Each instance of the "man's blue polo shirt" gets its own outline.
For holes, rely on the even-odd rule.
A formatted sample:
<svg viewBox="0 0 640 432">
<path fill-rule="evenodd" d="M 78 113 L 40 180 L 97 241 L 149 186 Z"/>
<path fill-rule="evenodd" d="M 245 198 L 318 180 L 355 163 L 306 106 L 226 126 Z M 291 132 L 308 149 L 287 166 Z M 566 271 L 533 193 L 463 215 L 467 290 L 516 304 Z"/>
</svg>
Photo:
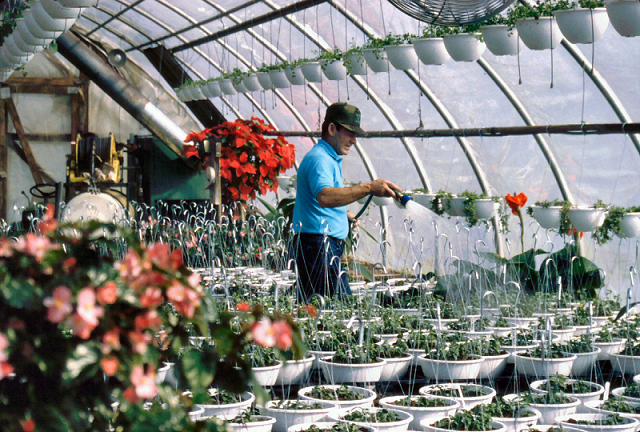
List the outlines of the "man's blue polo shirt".
<svg viewBox="0 0 640 432">
<path fill-rule="evenodd" d="M 343 240 L 348 236 L 348 218 L 345 206 L 330 208 L 322 208 L 316 198 L 319 192 L 328 187 L 337 188 L 344 188 L 342 173 L 342 159 L 328 143 L 322 139 L 304 156 L 297 173 L 297 192 L 293 218 L 294 231 L 303 233 L 322 234 L 328 225 L 328 235 Z"/>
</svg>

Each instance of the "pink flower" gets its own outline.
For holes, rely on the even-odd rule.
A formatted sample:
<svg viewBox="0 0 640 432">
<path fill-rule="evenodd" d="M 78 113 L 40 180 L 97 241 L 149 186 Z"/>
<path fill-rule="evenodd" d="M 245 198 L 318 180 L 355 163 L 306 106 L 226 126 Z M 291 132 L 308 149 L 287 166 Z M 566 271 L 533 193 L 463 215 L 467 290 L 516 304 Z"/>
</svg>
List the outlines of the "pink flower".
<svg viewBox="0 0 640 432">
<path fill-rule="evenodd" d="M 133 331 L 129 333 L 129 339 L 132 345 L 133 350 L 137 353 L 142 354 L 146 353 L 148 344 L 153 340 L 150 335 L 146 333 L 139 331 Z"/>
<path fill-rule="evenodd" d="M 193 288 L 197 288 L 200 286 L 201 278 L 200 274 L 196 273 L 192 273 L 188 278 L 188 282 L 189 286 Z"/>
<path fill-rule="evenodd" d="M 34 257 L 37 262 L 42 262 L 47 252 L 54 249 L 57 249 L 58 246 L 54 244 L 46 237 L 37 236 L 33 233 L 29 233 L 24 236 L 20 237 L 18 241 L 15 245 L 15 249 L 21 252 Z"/>
<path fill-rule="evenodd" d="M 150 260 L 154 264 L 163 269 L 168 269 L 170 264 L 169 259 L 171 252 L 169 245 L 165 243 L 159 243 L 159 242 L 151 245 L 147 248 L 146 255 Z"/>
<path fill-rule="evenodd" d="M 111 304 L 115 303 L 117 299 L 117 288 L 115 282 L 109 281 L 97 289 L 97 298 L 98 302 L 102 305 Z"/>
<path fill-rule="evenodd" d="M 115 268 L 119 271 L 121 278 L 127 281 L 131 281 L 140 275 L 142 271 L 142 266 L 139 255 L 133 250 L 131 248 L 127 253 L 122 261 L 114 263 Z"/>
<path fill-rule="evenodd" d="M 162 296 L 162 292 L 160 288 L 152 287 L 148 287 L 144 292 L 140 298 L 140 303 L 142 307 L 147 308 L 155 307 L 160 305 L 164 301 L 164 297 Z"/>
<path fill-rule="evenodd" d="M 157 286 L 165 284 L 165 278 L 163 274 L 159 272 L 155 271 L 145 271 L 131 282 L 134 288 L 138 289 L 150 286 Z"/>
<path fill-rule="evenodd" d="M 70 289 L 64 286 L 58 286 L 54 291 L 52 297 L 44 298 L 44 304 L 48 309 L 48 319 L 54 323 L 61 323 L 73 310 L 71 302 L 72 293 Z"/>
<path fill-rule="evenodd" d="M 174 305 L 177 311 L 190 318 L 194 317 L 195 307 L 200 306 L 200 294 L 174 280 L 172 286 L 167 291 L 167 297 Z"/>
<path fill-rule="evenodd" d="M 102 352 L 105 354 L 107 354 L 113 350 L 119 350 L 121 346 L 120 339 L 120 328 L 115 328 L 110 330 L 105 333 L 103 337 Z"/>
<path fill-rule="evenodd" d="M 0 362 L 4 362 L 8 359 L 8 355 L 6 351 L 9 346 L 9 342 L 7 337 L 4 333 L 0 333 Z"/>
<path fill-rule="evenodd" d="M 162 320 L 155 309 L 148 311 L 144 314 L 137 316 L 134 321 L 136 329 L 140 331 L 147 329 L 159 330 L 162 323 Z"/>
<path fill-rule="evenodd" d="M 111 376 L 115 375 L 119 366 L 119 361 L 116 357 L 112 356 L 110 357 L 106 357 L 102 359 L 101 359 L 100 363 L 101 367 L 105 373 L 106 375 Z"/>
<path fill-rule="evenodd" d="M 88 322 L 81 316 L 77 313 L 74 313 L 67 321 L 68 325 L 70 326 L 73 331 L 75 335 L 82 339 L 89 339 L 91 333 L 96 326 Z"/>
<path fill-rule="evenodd" d="M 142 366 L 135 366 L 132 371 L 131 376 L 131 381 L 135 389 L 135 393 L 138 398 L 147 399 L 153 398 L 157 394 L 157 390 L 155 382 L 156 378 L 156 374 L 154 370 L 150 369 L 146 375 Z"/>
<path fill-rule="evenodd" d="M 0 258 L 13 256 L 13 241 L 5 237 L 1 237 L 3 238 L 0 238 Z"/>
<path fill-rule="evenodd" d="M 57 229 L 58 225 L 58 221 L 54 218 L 55 210 L 54 204 L 49 203 L 41 221 L 38 223 L 37 228 L 39 232 L 43 235 L 45 235 Z"/>
<path fill-rule="evenodd" d="M 280 321 L 273 323 L 272 328 L 275 338 L 275 347 L 281 350 L 285 350 L 291 347 L 293 341 L 292 337 L 293 331 L 289 323 L 285 321 Z"/>
<path fill-rule="evenodd" d="M 171 268 L 174 271 L 180 268 L 183 264 L 182 250 L 180 249 L 174 249 L 171 254 L 169 260 Z"/>
<path fill-rule="evenodd" d="M 77 312 L 87 323 L 95 328 L 98 323 L 98 319 L 103 316 L 104 310 L 100 307 L 96 305 L 96 296 L 94 291 L 91 287 L 86 287 L 81 290 L 78 295 L 78 299 Z"/>
<path fill-rule="evenodd" d="M 250 330 L 253 340 L 258 344 L 265 347 L 274 347 L 276 340 L 275 333 L 272 327 L 272 321 L 268 318 L 264 317 L 259 321 L 256 322 L 252 325 Z"/>
</svg>

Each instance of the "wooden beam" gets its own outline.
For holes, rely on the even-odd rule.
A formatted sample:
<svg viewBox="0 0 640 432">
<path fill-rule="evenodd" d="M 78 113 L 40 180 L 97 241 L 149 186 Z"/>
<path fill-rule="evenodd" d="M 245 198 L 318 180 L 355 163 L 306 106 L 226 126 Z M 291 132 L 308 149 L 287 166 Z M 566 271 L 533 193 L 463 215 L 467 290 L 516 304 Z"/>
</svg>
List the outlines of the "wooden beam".
<svg viewBox="0 0 640 432">
<path fill-rule="evenodd" d="M 82 102 L 80 94 L 72 94 L 70 98 L 71 110 L 71 134 L 72 140 L 70 141 L 75 141 L 77 136 L 80 131 L 81 115 L 80 111 Z"/>
<path fill-rule="evenodd" d="M 33 177 L 36 184 L 43 184 L 42 177 L 37 165 L 31 149 L 15 105 L 11 97 L 4 100 L 6 109 L 11 116 L 14 127 L 17 133 L 23 150 Z"/>
<path fill-rule="evenodd" d="M 31 77 L 11 77 L 4 82 L 4 86 L 10 88 L 12 93 L 35 94 L 48 94 L 67 95 L 77 93 L 86 82 L 81 79 L 73 78 L 53 78 Z"/>
<path fill-rule="evenodd" d="M 8 165 L 7 161 L 8 155 L 8 151 L 6 143 L 6 111 L 4 103 L 0 103 L 0 218 L 6 220 L 7 218 L 7 180 L 8 176 L 7 171 Z"/>
<path fill-rule="evenodd" d="M 31 142 L 35 141 L 42 142 L 70 142 L 76 138 L 70 134 L 25 134 L 26 138 Z M 17 133 L 9 133 L 5 135 L 10 138 L 15 140 L 19 140 L 19 137 Z"/>
</svg>

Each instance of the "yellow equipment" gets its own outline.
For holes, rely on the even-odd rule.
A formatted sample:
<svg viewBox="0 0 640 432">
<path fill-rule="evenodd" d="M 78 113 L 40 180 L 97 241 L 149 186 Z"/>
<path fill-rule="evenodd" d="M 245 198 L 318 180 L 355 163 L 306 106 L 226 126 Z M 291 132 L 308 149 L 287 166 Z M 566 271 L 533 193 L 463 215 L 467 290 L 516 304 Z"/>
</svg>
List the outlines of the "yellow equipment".
<svg viewBox="0 0 640 432">
<path fill-rule="evenodd" d="M 72 153 L 68 156 L 67 167 L 67 176 L 70 183 L 77 183 L 84 182 L 89 178 L 96 182 L 120 183 L 121 179 L 121 167 L 123 163 L 123 152 L 116 151 L 116 143 L 115 138 L 112 133 L 106 138 L 100 138 L 96 135 L 92 133 L 77 136 L 76 145 L 72 144 Z"/>
</svg>

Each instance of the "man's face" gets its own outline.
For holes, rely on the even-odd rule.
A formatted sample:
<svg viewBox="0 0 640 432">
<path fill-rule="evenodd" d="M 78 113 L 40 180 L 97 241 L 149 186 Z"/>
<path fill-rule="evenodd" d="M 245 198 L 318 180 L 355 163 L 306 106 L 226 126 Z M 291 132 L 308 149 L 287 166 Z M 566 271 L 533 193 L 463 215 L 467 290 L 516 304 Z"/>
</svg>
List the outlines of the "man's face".
<svg viewBox="0 0 640 432">
<path fill-rule="evenodd" d="M 332 146 L 338 155 L 344 156 L 348 154 L 350 147 L 356 143 L 357 133 L 351 131 L 339 125 L 335 124 L 336 131 L 332 138 L 333 138 Z"/>
</svg>

